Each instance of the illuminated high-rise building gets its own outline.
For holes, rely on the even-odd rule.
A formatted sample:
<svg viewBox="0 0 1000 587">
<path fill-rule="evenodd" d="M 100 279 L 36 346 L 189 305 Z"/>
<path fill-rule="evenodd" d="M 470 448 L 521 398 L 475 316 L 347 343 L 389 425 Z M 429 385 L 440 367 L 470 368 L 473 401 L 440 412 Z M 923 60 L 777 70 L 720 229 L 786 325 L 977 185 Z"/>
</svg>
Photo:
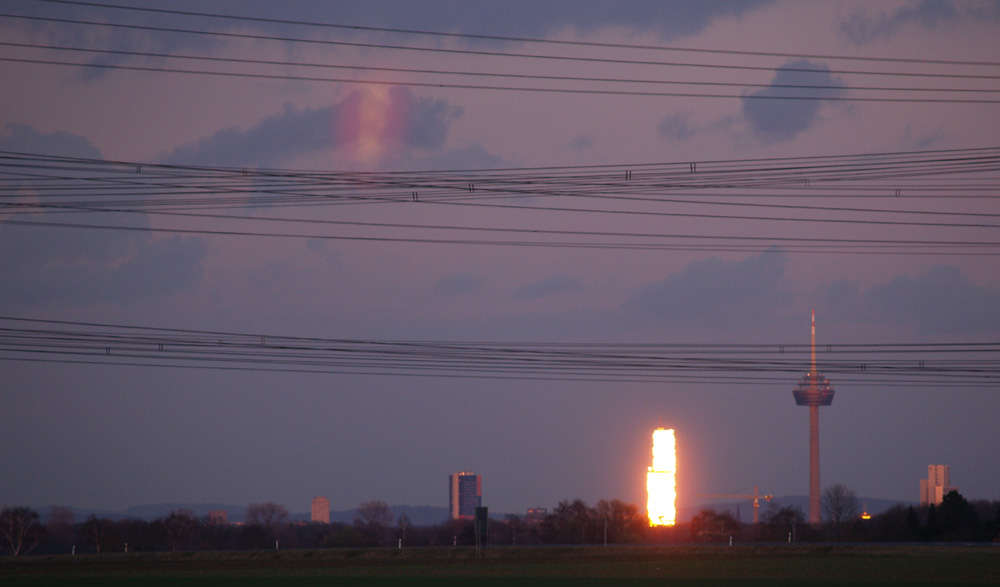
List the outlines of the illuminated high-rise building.
<svg viewBox="0 0 1000 587">
<path fill-rule="evenodd" d="M 675 507 L 676 495 L 675 473 L 676 467 L 675 444 L 674 430 L 660 428 L 653 431 L 652 464 L 647 471 L 647 486 L 648 500 L 647 507 L 650 526 L 674 526 L 676 513 Z"/>
<path fill-rule="evenodd" d="M 924 506 L 929 505 L 940 505 L 944 496 L 953 491 L 957 491 L 956 487 L 950 486 L 949 477 L 949 465 L 928 465 L 928 479 L 920 479 L 920 505 Z"/>
<path fill-rule="evenodd" d="M 481 476 L 470 472 L 460 472 L 449 475 L 449 510 L 451 519 L 474 519 L 476 508 L 482 506 L 482 489 Z"/>
<path fill-rule="evenodd" d="M 834 394 L 832 386 L 822 373 L 818 373 L 816 354 L 816 341 L 815 310 L 812 314 L 811 345 L 811 365 L 810 370 L 799 382 L 793 391 L 797 405 L 809 406 L 810 425 L 809 430 L 809 453 L 810 457 L 809 474 L 809 523 L 815 525 L 821 523 L 820 475 L 819 455 L 818 407 L 831 405 Z"/>
<path fill-rule="evenodd" d="M 313 498 L 311 505 L 311 521 L 329 524 L 329 500 L 321 495 Z"/>
</svg>

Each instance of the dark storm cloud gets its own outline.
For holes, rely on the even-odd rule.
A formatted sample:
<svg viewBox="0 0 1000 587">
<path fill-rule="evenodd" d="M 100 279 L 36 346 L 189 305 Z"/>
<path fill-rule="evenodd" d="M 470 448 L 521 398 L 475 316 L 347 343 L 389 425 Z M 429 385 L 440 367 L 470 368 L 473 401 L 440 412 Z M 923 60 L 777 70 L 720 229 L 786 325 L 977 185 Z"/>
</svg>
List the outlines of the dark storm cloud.
<svg viewBox="0 0 1000 587">
<path fill-rule="evenodd" d="M 84 305 L 101 302 L 123 304 L 166 295 L 188 287 L 199 279 L 206 246 L 201 238 L 175 237 L 164 240 L 154 240 L 149 233 L 140 231 L 18 226 L 0 221 L 0 274 L 0 305 L 23 306 L 57 303 Z M 24 125 L 8 125 L 0 136 L 0 150 L 101 158 L 100 152 L 85 138 L 65 133 L 43 133 Z M 99 223 L 129 228 L 149 228 L 149 220 L 145 214 L 102 213 Z M 16 217 L 36 222 L 79 221 L 62 214 L 52 218 L 45 214 Z"/>
<path fill-rule="evenodd" d="M 986 287 L 973 283 L 958 267 L 942 265 L 916 276 L 903 275 L 863 291 L 855 281 L 841 280 L 828 287 L 825 298 L 826 302 L 841 314 L 858 321 L 887 322 L 910 328 L 919 334 L 940 335 L 958 334 L 975 335 L 1000 331 L 1000 289 Z"/>
<path fill-rule="evenodd" d="M 1000 21 L 1000 3 L 994 1 L 978 2 L 956 2 L 944 0 L 926 0 L 919 2 L 912 2 L 889 13 L 882 12 L 876 18 L 860 12 L 853 15 L 841 25 L 841 32 L 857 45 L 865 45 L 879 38 L 893 35 L 902 27 L 913 24 L 929 29 L 961 19 L 985 20 Z"/>
<path fill-rule="evenodd" d="M 766 142 L 775 142 L 793 139 L 818 121 L 823 98 L 835 98 L 843 93 L 844 84 L 830 74 L 827 65 L 803 59 L 788 62 L 777 70 L 770 87 L 749 94 L 742 98 L 742 112 L 753 132 Z M 773 98 L 767 99 L 771 96 L 800 97 L 804 99 Z M 809 86 L 805 87 L 790 87 L 786 86 Z M 805 69 L 815 71 L 797 71 Z"/>
<path fill-rule="evenodd" d="M 177 164 L 237 166 L 278 166 L 297 156 L 325 150 L 337 150 L 358 140 L 364 119 L 370 115 L 365 112 L 366 102 L 371 100 L 371 92 L 365 88 L 351 92 L 337 105 L 315 109 L 302 109 L 286 104 L 282 112 L 263 120 L 246 130 L 231 128 L 223 129 L 194 143 L 178 147 L 166 157 L 166 163 Z M 384 127 L 378 131 L 378 138 L 405 151 L 419 149 L 431 151 L 441 149 L 446 141 L 450 124 L 461 116 L 462 110 L 449 104 L 446 100 L 415 97 L 407 87 L 389 88 L 387 103 L 377 106 L 385 109 Z"/>
<path fill-rule="evenodd" d="M 791 297 L 785 277 L 787 257 L 775 250 L 734 262 L 723 261 L 715 257 L 693 262 L 679 272 L 640 288 L 629 301 L 626 308 L 633 317 L 659 326 L 690 327 L 728 331 L 765 324 L 776 311 L 790 303 Z"/>
</svg>

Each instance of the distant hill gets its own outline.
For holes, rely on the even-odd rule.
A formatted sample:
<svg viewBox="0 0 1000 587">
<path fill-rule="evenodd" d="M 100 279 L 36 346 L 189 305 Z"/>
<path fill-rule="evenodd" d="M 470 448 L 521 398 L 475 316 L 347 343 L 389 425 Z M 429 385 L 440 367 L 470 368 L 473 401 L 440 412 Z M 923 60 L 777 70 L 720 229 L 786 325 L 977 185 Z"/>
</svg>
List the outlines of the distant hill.
<svg viewBox="0 0 1000 587">
<path fill-rule="evenodd" d="M 163 503 L 159 504 L 144 504 L 130 507 L 124 510 L 104 510 L 69 507 L 78 523 L 92 516 L 114 520 L 133 519 L 152 520 L 168 516 L 173 511 L 184 509 L 192 511 L 197 518 L 206 517 L 210 511 L 220 510 L 226 511 L 229 522 L 243 522 L 247 505 L 219 503 Z M 431 506 L 402 506 L 390 506 L 394 519 L 405 513 L 414 525 L 436 525 L 448 519 L 448 508 Z M 356 514 L 356 509 L 330 511 L 330 522 L 352 523 Z M 308 521 L 311 517 L 310 512 L 290 512 L 289 517 L 292 521 Z M 37 509 L 43 522 L 53 506 L 45 506 Z"/>
</svg>

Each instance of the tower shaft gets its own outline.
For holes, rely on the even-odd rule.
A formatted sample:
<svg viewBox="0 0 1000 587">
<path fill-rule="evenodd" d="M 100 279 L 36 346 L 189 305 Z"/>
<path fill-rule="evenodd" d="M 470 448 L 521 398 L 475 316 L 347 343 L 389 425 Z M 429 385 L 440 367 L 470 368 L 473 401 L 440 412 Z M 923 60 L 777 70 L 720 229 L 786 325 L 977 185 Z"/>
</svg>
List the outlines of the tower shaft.
<svg viewBox="0 0 1000 587">
<path fill-rule="evenodd" d="M 809 524 L 816 525 L 821 523 L 820 478 L 819 451 L 819 405 L 809 405 L 810 426 L 809 433 L 809 452 L 810 456 L 809 475 L 810 482 L 809 493 Z"/>
<path fill-rule="evenodd" d="M 821 523 L 820 490 L 821 492 L 819 456 L 819 418 L 818 405 L 812 403 L 809 407 L 810 422 L 809 441 L 810 468 L 809 511 L 809 523 L 815 525 Z M 818 372 L 816 356 L 816 337 L 815 310 L 813 310 L 811 321 L 811 340 L 810 373 L 813 377 L 811 382 L 815 385 Z"/>
</svg>

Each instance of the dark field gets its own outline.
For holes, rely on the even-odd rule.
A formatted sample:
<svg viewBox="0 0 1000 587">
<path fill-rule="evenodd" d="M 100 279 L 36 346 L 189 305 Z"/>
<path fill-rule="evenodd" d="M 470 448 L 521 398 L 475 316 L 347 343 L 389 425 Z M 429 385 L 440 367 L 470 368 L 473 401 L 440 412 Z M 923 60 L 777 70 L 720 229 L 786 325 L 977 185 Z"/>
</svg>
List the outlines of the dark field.
<svg viewBox="0 0 1000 587">
<path fill-rule="evenodd" d="M 21 585 L 115 585 L 122 584 L 183 585 L 236 584 L 247 585 L 468 585 L 473 578 L 476 585 L 705 585 L 728 584 L 753 585 L 826 585 L 847 582 L 857 585 L 1000 585 L 1000 547 L 987 545 L 908 546 L 904 545 L 803 545 L 795 546 L 649 546 L 505 548 L 483 549 L 481 557 L 471 548 L 366 549 L 264 551 L 48 556 L 0 558 L 0 582 L 6 587 Z"/>
</svg>

